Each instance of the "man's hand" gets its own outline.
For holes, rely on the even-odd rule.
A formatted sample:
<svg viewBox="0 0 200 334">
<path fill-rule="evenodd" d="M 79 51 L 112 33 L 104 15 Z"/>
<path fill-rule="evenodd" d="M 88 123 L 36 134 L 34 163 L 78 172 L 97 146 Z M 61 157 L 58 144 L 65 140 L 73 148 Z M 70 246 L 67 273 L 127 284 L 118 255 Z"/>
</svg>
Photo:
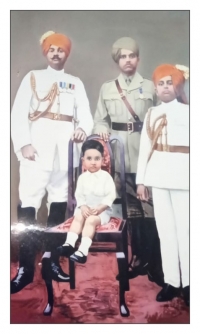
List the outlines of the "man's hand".
<svg viewBox="0 0 200 334">
<path fill-rule="evenodd" d="M 101 132 L 97 133 L 100 137 L 102 139 L 106 142 L 110 141 L 109 140 L 110 134 L 108 133 L 104 133 Z"/>
<path fill-rule="evenodd" d="M 87 137 L 85 133 L 81 128 L 77 128 L 73 133 L 71 137 L 71 140 L 75 142 L 75 143 L 79 143 L 85 141 Z"/>
<path fill-rule="evenodd" d="M 30 144 L 29 145 L 23 146 L 21 149 L 21 150 L 23 157 L 29 160 L 35 161 L 35 154 L 37 154 L 37 152 L 35 148 Z"/>
<path fill-rule="evenodd" d="M 138 185 L 137 190 L 137 198 L 141 200 L 142 201 L 148 201 L 149 197 L 149 195 L 147 187 L 146 187 L 143 185 Z"/>
<path fill-rule="evenodd" d="M 80 207 L 81 211 L 82 214 L 85 219 L 89 217 L 91 214 L 91 210 L 88 206 L 84 205 L 83 205 Z"/>
</svg>

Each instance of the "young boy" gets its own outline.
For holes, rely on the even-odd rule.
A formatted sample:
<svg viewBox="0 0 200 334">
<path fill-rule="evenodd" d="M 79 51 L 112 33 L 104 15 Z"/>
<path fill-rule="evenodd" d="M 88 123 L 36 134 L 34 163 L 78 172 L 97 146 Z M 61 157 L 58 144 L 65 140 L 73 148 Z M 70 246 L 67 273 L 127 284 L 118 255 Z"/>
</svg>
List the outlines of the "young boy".
<svg viewBox="0 0 200 334">
<path fill-rule="evenodd" d="M 74 213 L 74 219 L 70 227 L 65 243 L 57 249 L 61 255 L 66 256 L 75 262 L 84 263 L 86 262 L 89 249 L 92 243 L 96 228 L 99 225 L 107 224 L 109 222 L 112 212 L 111 206 L 116 197 L 116 193 L 114 181 L 109 173 L 101 169 L 104 149 L 102 144 L 96 140 L 87 140 L 82 147 L 82 161 L 85 172 L 79 176 L 75 193 L 75 197 L 77 202 L 77 206 Z M 80 233 L 82 233 L 81 243 L 77 251 L 74 253 L 74 247 Z"/>
<path fill-rule="evenodd" d="M 156 300 L 160 302 L 164 301 L 168 301 L 179 295 L 180 289 L 180 270 L 185 303 L 189 306 L 189 108 L 183 88 L 184 88 L 185 79 L 189 77 L 189 71 L 185 66 L 164 64 L 157 67 L 153 74 L 153 79 L 158 97 L 162 101 L 160 105 L 149 109 L 145 119 L 141 137 L 140 149 L 136 181 L 137 185 L 137 196 L 142 200 L 148 200 L 148 192 L 146 186 L 152 187 L 155 215 L 161 246 L 162 263 L 164 275 L 165 284 L 163 288 L 158 294 Z"/>
</svg>

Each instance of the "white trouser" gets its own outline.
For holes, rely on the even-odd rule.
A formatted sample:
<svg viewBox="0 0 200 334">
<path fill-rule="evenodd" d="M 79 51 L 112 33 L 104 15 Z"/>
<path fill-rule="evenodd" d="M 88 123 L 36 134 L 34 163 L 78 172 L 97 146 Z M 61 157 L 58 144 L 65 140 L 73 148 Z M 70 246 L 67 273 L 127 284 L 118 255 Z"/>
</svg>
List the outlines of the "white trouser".
<svg viewBox="0 0 200 334">
<path fill-rule="evenodd" d="M 66 202 L 68 197 L 68 178 L 67 171 L 60 171 L 59 166 L 59 158 L 57 153 L 54 160 L 54 166 L 52 171 L 43 170 L 39 162 L 37 161 L 32 161 L 25 159 L 20 162 L 20 174 L 19 193 L 19 197 L 21 201 L 23 207 L 32 207 L 36 208 L 36 210 L 40 208 L 42 200 L 45 194 L 46 190 L 48 194 L 48 210 L 51 202 Z"/>
<path fill-rule="evenodd" d="M 152 188 L 153 196 L 155 218 L 160 240 L 161 251 L 163 272 L 164 272 L 164 282 L 176 287 L 180 287 L 180 273 L 181 271 L 182 285 L 184 287 L 189 285 L 189 190 L 170 190 L 166 189 Z"/>
</svg>

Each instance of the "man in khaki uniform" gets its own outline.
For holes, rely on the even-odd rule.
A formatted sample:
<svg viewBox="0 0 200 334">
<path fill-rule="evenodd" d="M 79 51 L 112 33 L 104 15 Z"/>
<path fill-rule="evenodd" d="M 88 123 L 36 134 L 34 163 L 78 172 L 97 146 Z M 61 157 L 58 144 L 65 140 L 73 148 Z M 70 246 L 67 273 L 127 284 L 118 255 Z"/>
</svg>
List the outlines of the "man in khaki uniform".
<svg viewBox="0 0 200 334">
<path fill-rule="evenodd" d="M 152 200 L 148 202 L 143 203 L 137 199 L 135 181 L 139 151 L 140 140 L 140 136 L 145 116 L 149 108 L 156 104 L 156 96 L 153 82 L 144 78 L 137 72 L 137 68 L 139 61 L 139 48 L 137 42 L 131 38 L 124 37 L 117 40 L 112 47 L 112 57 L 118 65 L 121 72 L 117 79 L 108 81 L 102 85 L 96 111 L 94 118 L 94 126 L 93 133 L 98 134 L 106 141 L 110 134 L 120 136 L 124 144 L 125 152 L 126 187 L 127 195 L 129 230 L 131 240 L 132 252 L 132 257 L 129 267 L 129 277 L 132 278 L 148 272 L 150 280 L 157 280 L 158 274 L 154 270 L 162 274 L 159 240 L 155 224 L 153 211 Z M 120 162 L 118 153 L 116 148 L 115 152 L 116 170 L 116 185 L 118 193 L 120 196 L 119 166 Z"/>
</svg>

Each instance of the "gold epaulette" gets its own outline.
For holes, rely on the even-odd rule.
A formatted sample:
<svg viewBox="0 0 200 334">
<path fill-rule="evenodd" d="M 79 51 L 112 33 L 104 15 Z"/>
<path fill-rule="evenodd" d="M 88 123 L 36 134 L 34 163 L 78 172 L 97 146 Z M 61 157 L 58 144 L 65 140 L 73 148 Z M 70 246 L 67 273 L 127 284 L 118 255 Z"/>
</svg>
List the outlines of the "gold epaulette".
<svg viewBox="0 0 200 334">
<path fill-rule="evenodd" d="M 48 112 L 51 108 L 57 96 L 59 97 L 59 91 L 58 87 L 57 82 L 53 83 L 53 84 L 50 90 L 46 96 L 42 98 L 39 98 L 39 97 L 36 90 L 36 81 L 35 76 L 33 72 L 31 72 L 30 81 L 32 91 L 33 95 L 38 102 L 37 108 L 34 110 L 32 106 L 30 107 L 33 109 L 34 113 L 38 111 L 40 106 L 41 101 L 42 102 L 49 101 L 49 104 L 46 110 L 40 114 L 36 116 L 33 116 L 29 115 L 29 119 L 32 121 L 36 120 Z M 58 107 L 59 105 L 59 100 L 58 102 Z"/>
</svg>

